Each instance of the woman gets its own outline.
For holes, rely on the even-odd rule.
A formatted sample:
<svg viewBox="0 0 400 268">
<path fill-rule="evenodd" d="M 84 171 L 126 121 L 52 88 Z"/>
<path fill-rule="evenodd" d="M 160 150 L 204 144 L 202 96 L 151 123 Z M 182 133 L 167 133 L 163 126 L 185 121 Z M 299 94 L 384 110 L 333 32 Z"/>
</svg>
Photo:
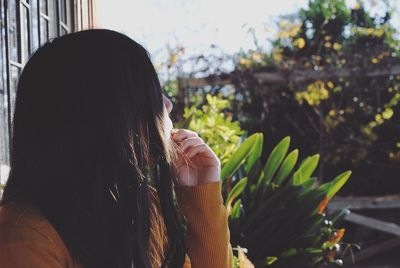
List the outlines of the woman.
<svg viewBox="0 0 400 268">
<path fill-rule="evenodd" d="M 18 85 L 12 131 L 11 170 L 3 195 L 0 208 L 0 267 L 64 267 L 82 268 L 101 267 L 123 268 L 140 267 L 232 267 L 232 250 L 230 245 L 226 211 L 222 204 L 219 161 L 215 154 L 196 133 L 185 129 L 173 129 L 168 114 L 172 108 L 172 103 L 162 92 L 156 72 L 145 49 L 127 36 L 113 31 L 100 29 L 78 32 L 54 39 L 38 49 L 25 66 Z"/>
</svg>

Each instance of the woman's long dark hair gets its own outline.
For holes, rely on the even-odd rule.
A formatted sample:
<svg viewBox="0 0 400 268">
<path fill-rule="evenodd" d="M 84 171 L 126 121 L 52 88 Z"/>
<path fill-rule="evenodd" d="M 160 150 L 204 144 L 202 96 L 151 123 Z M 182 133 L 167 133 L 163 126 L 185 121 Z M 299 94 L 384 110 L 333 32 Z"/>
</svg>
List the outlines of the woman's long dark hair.
<svg viewBox="0 0 400 268">
<path fill-rule="evenodd" d="M 57 230 L 71 254 L 86 268 L 111 267 L 116 268 L 151 267 L 148 251 L 151 222 L 149 214 L 150 201 L 147 168 L 154 167 L 154 183 L 161 205 L 161 213 L 167 230 L 168 246 L 163 263 L 164 267 L 182 267 L 185 255 L 184 232 L 180 215 L 174 203 L 172 157 L 174 151 L 170 149 L 171 141 L 163 138 L 165 113 L 160 83 L 147 51 L 140 45 L 126 36 L 115 31 L 98 29 L 78 32 L 53 39 L 37 50 L 25 66 L 18 85 L 12 131 L 11 158 L 11 170 L 1 204 L 22 200 L 26 200 L 36 206 Z"/>
</svg>

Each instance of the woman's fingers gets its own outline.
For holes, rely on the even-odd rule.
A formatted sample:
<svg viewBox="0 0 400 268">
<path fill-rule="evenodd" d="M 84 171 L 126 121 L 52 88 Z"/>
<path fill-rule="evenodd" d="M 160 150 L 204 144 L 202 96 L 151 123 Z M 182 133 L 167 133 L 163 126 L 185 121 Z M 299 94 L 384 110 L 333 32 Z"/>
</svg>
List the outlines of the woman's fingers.
<svg viewBox="0 0 400 268">
<path fill-rule="evenodd" d="M 194 146 L 204 143 L 200 138 L 196 137 L 189 137 L 189 138 L 182 140 L 181 144 L 180 145 L 183 151 L 187 153 L 188 148 Z"/>
<path fill-rule="evenodd" d="M 202 140 L 196 132 L 190 130 L 184 129 L 174 129 L 170 132 L 173 139 L 178 145 L 178 147 L 182 150 L 181 153 L 190 158 L 199 153 L 205 153 L 205 156 L 209 156 L 211 158 L 217 158 L 217 157 L 210 147 Z"/>
<path fill-rule="evenodd" d="M 193 137 L 199 137 L 197 133 L 186 129 L 173 129 L 171 132 L 172 137 L 175 142 L 179 142 L 186 138 Z"/>
<path fill-rule="evenodd" d="M 180 152 L 185 152 L 186 154 L 189 148 L 190 147 L 195 146 L 204 143 L 204 141 L 200 138 L 196 132 L 190 130 L 184 129 L 173 129 L 171 132 L 172 139 L 176 142 L 182 151 Z"/>
<path fill-rule="evenodd" d="M 208 146 L 204 143 L 202 143 L 189 148 L 188 152 L 187 153 L 188 157 L 190 158 L 194 156 L 199 153 L 207 152 L 209 150 Z"/>
</svg>

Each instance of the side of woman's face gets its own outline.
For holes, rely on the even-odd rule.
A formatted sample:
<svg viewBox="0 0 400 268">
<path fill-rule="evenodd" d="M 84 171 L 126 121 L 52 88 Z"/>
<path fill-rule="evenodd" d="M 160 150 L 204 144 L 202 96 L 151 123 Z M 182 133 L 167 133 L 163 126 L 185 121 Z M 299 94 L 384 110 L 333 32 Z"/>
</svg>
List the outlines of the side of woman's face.
<svg viewBox="0 0 400 268">
<path fill-rule="evenodd" d="M 163 98 L 164 108 L 166 110 L 165 114 L 166 118 L 166 121 L 165 119 L 167 125 L 165 126 L 166 128 L 166 132 L 165 134 L 167 139 L 169 138 L 171 130 L 173 129 L 173 125 L 172 121 L 169 116 L 173 108 L 173 105 L 171 101 L 166 95 L 162 94 Z"/>
<path fill-rule="evenodd" d="M 164 94 L 162 94 L 163 98 L 163 100 L 164 104 L 167 109 L 168 113 L 170 113 L 172 111 L 173 105 L 170 99 Z"/>
</svg>

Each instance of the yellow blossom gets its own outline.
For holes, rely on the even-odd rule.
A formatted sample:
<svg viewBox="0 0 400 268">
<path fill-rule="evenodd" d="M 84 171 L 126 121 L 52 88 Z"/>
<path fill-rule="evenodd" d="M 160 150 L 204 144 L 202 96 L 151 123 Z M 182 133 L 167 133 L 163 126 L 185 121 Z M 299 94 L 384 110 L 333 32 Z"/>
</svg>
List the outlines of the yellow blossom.
<svg viewBox="0 0 400 268">
<path fill-rule="evenodd" d="M 313 83 L 308 85 L 306 90 L 297 93 L 296 95 L 296 99 L 300 104 L 305 100 L 310 106 L 319 105 L 321 101 L 329 98 L 329 91 L 326 89 L 324 81 L 318 80 Z"/>
<path fill-rule="evenodd" d="M 299 38 L 295 40 L 293 44 L 298 48 L 300 49 L 304 48 L 305 44 L 305 40 L 303 38 Z"/>
<path fill-rule="evenodd" d="M 394 112 L 392 108 L 386 108 L 382 114 L 383 119 L 389 120 L 394 114 Z"/>
<path fill-rule="evenodd" d="M 257 52 L 253 52 L 251 55 L 253 60 L 260 62 L 263 60 L 263 56 L 262 54 Z"/>
<path fill-rule="evenodd" d="M 386 56 L 385 53 L 382 53 L 377 57 L 381 60 Z"/>
<path fill-rule="evenodd" d="M 340 50 L 342 46 L 342 45 L 336 42 L 333 44 L 333 48 L 336 50 Z"/>
<path fill-rule="evenodd" d="M 242 65 L 248 68 L 249 67 L 250 67 L 252 63 L 251 60 L 250 60 L 246 58 L 240 58 L 239 62 L 241 66 Z"/>
<path fill-rule="evenodd" d="M 377 114 L 375 117 L 375 121 L 379 124 L 382 124 L 384 121 L 381 114 Z"/>
<path fill-rule="evenodd" d="M 279 62 L 282 61 L 282 57 L 283 59 L 282 55 L 283 49 L 279 48 L 281 49 L 274 49 L 272 53 L 272 57 L 275 61 Z"/>
<path fill-rule="evenodd" d="M 325 48 L 329 48 L 333 45 L 329 42 L 325 42 L 324 45 Z"/>
<path fill-rule="evenodd" d="M 277 34 L 278 38 L 285 38 L 294 37 L 297 35 L 301 28 L 301 25 L 292 23 L 290 24 L 286 22 L 282 22 L 282 20 L 279 24 L 280 29 Z"/>
<path fill-rule="evenodd" d="M 372 58 L 371 61 L 373 64 L 376 64 L 380 61 L 376 58 Z"/>
<path fill-rule="evenodd" d="M 334 86 L 333 82 L 329 81 L 325 84 L 330 88 L 334 88 Z"/>
<path fill-rule="evenodd" d="M 289 36 L 292 37 L 293 37 L 297 35 L 301 28 L 301 26 L 299 25 L 293 25 L 290 29 Z"/>
<path fill-rule="evenodd" d="M 286 26 L 287 25 L 287 21 L 283 20 L 282 19 L 279 23 L 279 26 L 282 28 Z"/>
<path fill-rule="evenodd" d="M 170 60 L 169 58 L 170 65 L 172 65 L 176 63 L 178 59 L 178 55 L 175 53 L 171 55 L 170 56 Z"/>
<path fill-rule="evenodd" d="M 376 121 L 372 121 L 367 125 L 371 128 L 375 128 L 378 124 L 377 125 Z"/>
</svg>

